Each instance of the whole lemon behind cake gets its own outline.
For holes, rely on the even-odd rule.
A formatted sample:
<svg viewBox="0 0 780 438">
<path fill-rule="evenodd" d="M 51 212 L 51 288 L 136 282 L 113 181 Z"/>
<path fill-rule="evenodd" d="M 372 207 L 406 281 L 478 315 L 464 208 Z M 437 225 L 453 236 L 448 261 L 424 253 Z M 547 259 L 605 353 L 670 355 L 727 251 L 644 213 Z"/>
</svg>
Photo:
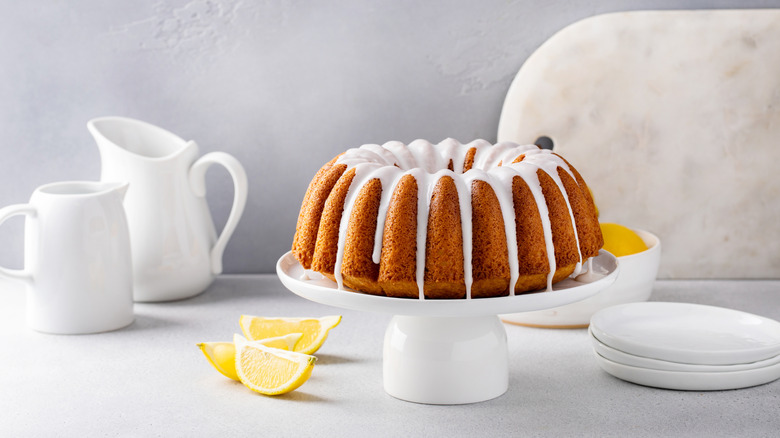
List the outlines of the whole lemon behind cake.
<svg viewBox="0 0 780 438">
<path fill-rule="evenodd" d="M 604 240 L 604 244 L 603 249 L 611 253 L 617 257 L 621 257 L 638 253 L 648 249 L 647 245 L 638 234 L 629 228 L 619 224 L 613 223 L 601 223 L 600 226 Z"/>
</svg>

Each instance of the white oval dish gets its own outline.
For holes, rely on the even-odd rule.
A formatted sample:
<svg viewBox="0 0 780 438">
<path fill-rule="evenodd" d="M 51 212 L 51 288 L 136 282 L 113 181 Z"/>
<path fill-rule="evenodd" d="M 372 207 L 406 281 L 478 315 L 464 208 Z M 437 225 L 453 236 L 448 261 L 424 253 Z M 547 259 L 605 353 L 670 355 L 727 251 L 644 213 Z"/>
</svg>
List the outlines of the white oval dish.
<svg viewBox="0 0 780 438">
<path fill-rule="evenodd" d="M 614 362 L 600 355 L 594 351 L 594 355 L 599 366 L 608 373 L 620 379 L 645 386 L 667 389 L 691 391 L 704 391 L 727 390 L 743 388 L 769 383 L 780 378 L 780 364 L 747 370 L 728 372 L 698 372 L 664 371 L 631 366 Z"/>
<path fill-rule="evenodd" d="M 743 364 L 727 365 L 702 365 L 678 363 L 648 358 L 634 355 L 615 349 L 604 344 L 594 337 L 590 336 L 594 350 L 600 355 L 605 358 L 621 364 L 637 367 L 666 371 L 697 372 L 726 372 L 739 371 L 760 368 L 780 364 L 780 355 L 761 361 Z"/>
<path fill-rule="evenodd" d="M 606 345 L 633 355 L 674 362 L 702 365 L 728 365 L 750 363 L 768 359 L 780 354 L 780 322 L 748 313 L 724 308 L 689 303 L 641 302 L 614 306 L 597 312 L 591 319 L 590 329 L 593 336 Z"/>
<path fill-rule="evenodd" d="M 635 254 L 619 257 L 620 273 L 614 283 L 600 292 L 584 300 L 554 308 L 535 311 L 504 315 L 500 316 L 503 321 L 514 324 L 536 327 L 551 328 L 583 328 L 588 326 L 591 317 L 599 310 L 615 305 L 633 302 L 647 301 L 651 295 L 660 263 L 661 253 L 661 242 L 657 236 L 647 231 L 634 229 L 649 248 L 646 250 Z"/>
<path fill-rule="evenodd" d="M 594 268 L 605 275 L 591 282 L 567 279 L 555 284 L 552 291 L 491 298 L 467 299 L 431 299 L 425 300 L 380 296 L 358 293 L 348 288 L 339 291 L 335 282 L 325 278 L 303 280 L 305 273 L 303 268 L 289 251 L 277 261 L 277 273 L 284 286 L 301 297 L 323 304 L 355 310 L 370 311 L 411 316 L 438 316 L 465 317 L 495 315 L 505 312 L 515 312 L 541 309 L 554 307 L 584 299 L 611 285 L 615 280 L 619 271 L 617 258 L 602 249 L 598 256 L 594 258 Z"/>
</svg>

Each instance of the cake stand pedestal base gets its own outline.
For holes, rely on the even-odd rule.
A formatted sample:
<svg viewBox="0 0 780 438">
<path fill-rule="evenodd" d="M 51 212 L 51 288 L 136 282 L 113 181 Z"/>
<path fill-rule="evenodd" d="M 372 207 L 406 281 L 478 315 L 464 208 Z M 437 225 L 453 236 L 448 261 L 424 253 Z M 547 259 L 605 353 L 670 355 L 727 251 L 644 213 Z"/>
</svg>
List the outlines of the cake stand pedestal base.
<svg viewBox="0 0 780 438">
<path fill-rule="evenodd" d="M 392 396 L 406 401 L 429 404 L 465 404 L 488 400 L 504 394 L 508 387 L 508 361 L 506 330 L 496 315 L 490 316 L 463 317 L 394 316 L 387 329 L 384 342 L 383 365 L 384 387 L 386 392 Z"/>
<path fill-rule="evenodd" d="M 304 298 L 323 304 L 352 310 L 371 311 L 394 315 L 385 334 L 383 361 L 384 388 L 388 394 L 402 400 L 428 404 L 459 404 L 474 403 L 495 398 L 507 391 L 509 378 L 507 334 L 497 315 L 541 310 L 557 307 L 585 299 L 611 285 L 617 277 L 619 270 L 617 258 L 602 249 L 598 256 L 593 259 L 592 272 L 598 274 L 587 280 L 566 279 L 555 284 L 552 291 L 490 298 L 468 299 L 407 299 L 356 293 L 350 289 L 340 290 L 336 283 L 319 275 L 309 275 L 289 251 L 277 261 L 277 272 L 282 283 L 293 292 Z"/>
</svg>

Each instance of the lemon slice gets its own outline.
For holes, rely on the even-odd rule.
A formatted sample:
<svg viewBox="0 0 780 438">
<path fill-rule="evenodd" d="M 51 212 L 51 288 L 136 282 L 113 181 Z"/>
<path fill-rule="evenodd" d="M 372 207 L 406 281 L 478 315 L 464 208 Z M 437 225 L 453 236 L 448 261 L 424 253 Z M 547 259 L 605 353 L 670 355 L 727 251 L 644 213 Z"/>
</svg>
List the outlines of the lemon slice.
<svg viewBox="0 0 780 438">
<path fill-rule="evenodd" d="M 239 381 L 235 368 L 235 348 L 232 342 L 205 342 L 196 344 L 205 355 L 209 362 L 215 369 L 228 378 Z"/>
<path fill-rule="evenodd" d="M 603 249 L 618 257 L 635 254 L 649 249 L 642 239 L 632 230 L 624 226 L 613 223 L 602 223 L 600 224 L 604 242 Z"/>
<path fill-rule="evenodd" d="M 246 315 L 242 315 L 239 322 L 244 335 L 251 340 L 255 340 L 284 335 L 290 333 L 302 333 L 303 336 L 294 347 L 294 351 L 306 354 L 312 354 L 318 350 L 326 340 L 329 330 L 338 325 L 341 320 L 341 316 L 327 316 L 319 318 L 270 318 Z"/>
<path fill-rule="evenodd" d="M 267 395 L 279 395 L 295 390 L 308 380 L 312 372 L 316 358 L 310 355 L 271 348 L 256 342 L 249 342 L 239 335 L 234 335 L 234 341 L 236 352 L 236 371 L 241 382 L 250 389 L 259 393 Z"/>
<path fill-rule="evenodd" d="M 233 342 L 206 342 L 197 344 L 212 366 L 223 375 L 233 380 L 240 381 L 236 371 L 235 361 L 236 353 L 236 349 Z M 302 333 L 292 333 L 287 335 L 260 340 L 255 342 L 271 348 L 277 348 L 283 350 L 293 350 L 294 346 L 302 337 Z"/>
<path fill-rule="evenodd" d="M 271 337 L 254 341 L 268 347 L 273 348 L 277 348 L 283 350 L 294 351 L 294 348 L 304 335 L 301 333 L 290 333 L 281 336 Z"/>
</svg>

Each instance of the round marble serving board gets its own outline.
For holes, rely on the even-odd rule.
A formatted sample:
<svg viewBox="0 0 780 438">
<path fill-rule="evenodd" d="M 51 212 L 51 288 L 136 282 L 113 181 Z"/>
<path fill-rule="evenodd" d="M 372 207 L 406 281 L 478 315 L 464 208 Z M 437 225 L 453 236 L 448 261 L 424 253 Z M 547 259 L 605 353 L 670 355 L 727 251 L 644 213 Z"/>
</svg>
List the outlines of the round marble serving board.
<svg viewBox="0 0 780 438">
<path fill-rule="evenodd" d="M 593 192 L 603 221 L 651 230 L 665 243 L 658 278 L 780 278 L 780 157 L 780 9 L 764 10 L 652 11 L 617 13 L 591 17 L 568 26 L 550 38 L 522 66 L 508 92 L 499 124 L 498 139 L 530 143 L 543 136 L 550 137 L 556 149 L 582 173 Z"/>
</svg>

